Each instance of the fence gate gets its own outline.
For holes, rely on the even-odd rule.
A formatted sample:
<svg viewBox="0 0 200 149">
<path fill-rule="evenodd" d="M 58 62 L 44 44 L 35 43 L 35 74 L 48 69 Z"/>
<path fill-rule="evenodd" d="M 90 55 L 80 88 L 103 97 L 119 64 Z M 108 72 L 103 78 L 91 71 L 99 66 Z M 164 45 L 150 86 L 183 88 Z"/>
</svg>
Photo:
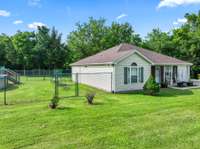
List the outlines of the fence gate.
<svg viewBox="0 0 200 149">
<path fill-rule="evenodd" d="M 70 73 L 64 73 L 60 74 L 56 74 L 53 79 L 54 87 L 54 96 L 56 97 L 63 98 L 79 96 L 79 89 L 78 74 L 76 75 L 76 79 L 74 82 L 72 79 L 72 74 Z"/>
<path fill-rule="evenodd" d="M 55 96 L 58 97 L 63 98 L 68 97 L 85 96 L 86 93 L 91 92 L 95 92 L 96 88 L 97 89 L 103 90 L 108 92 L 112 92 L 113 88 L 113 80 L 112 73 L 106 72 L 101 72 L 99 73 L 71 73 L 59 74 L 55 75 L 54 81 L 55 87 Z"/>
</svg>

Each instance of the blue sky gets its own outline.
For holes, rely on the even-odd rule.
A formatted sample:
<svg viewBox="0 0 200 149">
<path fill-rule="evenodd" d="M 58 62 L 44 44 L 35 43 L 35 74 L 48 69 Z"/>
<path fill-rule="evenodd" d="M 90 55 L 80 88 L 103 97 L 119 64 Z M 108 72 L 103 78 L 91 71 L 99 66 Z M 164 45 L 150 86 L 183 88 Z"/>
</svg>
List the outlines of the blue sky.
<svg viewBox="0 0 200 149">
<path fill-rule="evenodd" d="M 75 23 L 79 22 L 83 22 L 87 21 L 90 16 L 97 18 L 102 17 L 106 19 L 109 25 L 112 21 L 124 22 L 128 22 L 133 25 L 134 29 L 138 33 L 143 37 L 154 28 L 160 27 L 162 31 L 168 31 L 174 27 L 178 27 L 187 20 L 184 19 L 184 14 L 188 12 L 193 12 L 197 13 L 200 8 L 200 0 L 161 0 L 163 1 L 155 0 L 0 0 L 0 33 L 5 33 L 10 35 L 14 34 L 17 30 L 28 31 L 35 30 L 35 27 L 39 25 L 45 25 L 49 27 L 55 26 L 63 35 L 66 39 L 67 34 L 75 29 Z"/>
</svg>

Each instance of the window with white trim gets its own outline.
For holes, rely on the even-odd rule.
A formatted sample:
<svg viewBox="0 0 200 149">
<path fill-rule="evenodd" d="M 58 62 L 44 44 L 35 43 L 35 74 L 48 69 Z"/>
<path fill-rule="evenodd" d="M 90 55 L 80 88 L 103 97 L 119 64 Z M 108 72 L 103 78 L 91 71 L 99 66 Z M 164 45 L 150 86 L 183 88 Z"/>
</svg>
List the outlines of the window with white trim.
<svg viewBox="0 0 200 149">
<path fill-rule="evenodd" d="M 131 83 L 137 83 L 138 77 L 137 70 L 136 66 L 135 69 L 133 66 L 131 69 L 131 75 L 130 73 L 131 77 Z"/>
<path fill-rule="evenodd" d="M 144 79 L 144 69 L 143 67 L 131 66 L 129 67 L 124 67 L 124 84 L 130 84 L 139 83 L 143 83 Z"/>
</svg>

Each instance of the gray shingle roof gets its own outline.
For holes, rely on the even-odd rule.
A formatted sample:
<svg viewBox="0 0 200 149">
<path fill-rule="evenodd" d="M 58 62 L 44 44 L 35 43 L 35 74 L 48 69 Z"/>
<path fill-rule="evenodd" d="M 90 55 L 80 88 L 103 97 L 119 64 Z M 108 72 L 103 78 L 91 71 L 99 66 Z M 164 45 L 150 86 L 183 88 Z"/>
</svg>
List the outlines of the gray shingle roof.
<svg viewBox="0 0 200 149">
<path fill-rule="evenodd" d="M 104 64 L 112 64 L 119 59 L 125 56 L 127 56 L 133 53 L 134 51 L 134 50 L 140 53 L 141 54 L 148 60 L 153 64 L 190 64 L 192 64 L 175 58 L 171 57 L 158 53 L 148 50 L 142 48 L 129 44 L 124 43 L 117 46 L 113 47 L 109 49 L 96 54 L 92 56 L 87 57 L 76 62 L 71 64 L 71 66 L 89 65 Z"/>
</svg>

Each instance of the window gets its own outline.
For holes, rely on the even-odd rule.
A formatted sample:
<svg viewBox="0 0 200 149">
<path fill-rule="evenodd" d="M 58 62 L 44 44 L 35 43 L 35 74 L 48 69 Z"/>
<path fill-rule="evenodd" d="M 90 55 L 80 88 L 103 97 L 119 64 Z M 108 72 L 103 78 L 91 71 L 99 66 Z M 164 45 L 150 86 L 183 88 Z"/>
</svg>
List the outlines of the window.
<svg viewBox="0 0 200 149">
<path fill-rule="evenodd" d="M 144 68 L 142 67 L 130 66 L 132 67 L 124 67 L 124 84 L 137 83 L 143 83 L 144 79 Z"/>
<path fill-rule="evenodd" d="M 131 68 L 131 83 L 137 83 L 137 77 L 138 79 L 137 72 L 137 68 Z"/>
<path fill-rule="evenodd" d="M 137 64 L 135 62 L 130 65 L 132 66 L 137 66 Z"/>
<path fill-rule="evenodd" d="M 172 67 L 170 66 L 165 66 L 164 69 L 165 74 L 164 72 L 165 76 L 164 74 L 165 79 L 164 79 L 166 83 L 171 84 L 173 80 L 172 79 Z"/>
</svg>

